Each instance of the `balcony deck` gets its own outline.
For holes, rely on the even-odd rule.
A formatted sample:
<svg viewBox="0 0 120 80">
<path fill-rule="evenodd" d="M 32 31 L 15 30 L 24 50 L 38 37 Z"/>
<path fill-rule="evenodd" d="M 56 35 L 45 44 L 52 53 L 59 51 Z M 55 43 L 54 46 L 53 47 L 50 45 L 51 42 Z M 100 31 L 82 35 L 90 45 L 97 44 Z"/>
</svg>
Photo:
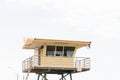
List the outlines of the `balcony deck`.
<svg viewBox="0 0 120 80">
<path fill-rule="evenodd" d="M 31 57 L 25 60 L 24 60 L 22 64 L 23 64 L 23 68 L 22 66 L 23 70 L 23 72 L 27 72 L 26 73 L 30 70 L 31 73 L 43 73 L 43 72 L 52 74 L 56 74 L 69 73 L 69 72 L 72 73 L 76 73 L 90 70 L 90 58 L 82 57 L 73 58 L 74 62 L 73 60 L 73 66 L 69 67 L 71 66 L 66 66 L 67 62 L 66 64 L 62 64 L 57 66 L 45 65 L 41 65 L 37 62 L 39 62 L 38 56 L 35 56 L 35 55 Z M 49 61 L 48 64 L 50 64 Z"/>
</svg>

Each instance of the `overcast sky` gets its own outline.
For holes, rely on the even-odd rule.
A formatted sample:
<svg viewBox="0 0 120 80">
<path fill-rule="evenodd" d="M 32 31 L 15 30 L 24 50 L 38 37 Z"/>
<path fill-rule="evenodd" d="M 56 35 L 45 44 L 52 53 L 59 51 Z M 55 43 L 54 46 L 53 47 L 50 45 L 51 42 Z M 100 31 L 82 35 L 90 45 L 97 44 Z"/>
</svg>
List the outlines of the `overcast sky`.
<svg viewBox="0 0 120 80">
<path fill-rule="evenodd" d="M 35 37 L 39 38 L 56 39 L 60 39 L 90 41 L 92 42 L 91 49 L 89 49 L 83 48 L 77 51 L 77 55 L 80 56 L 84 56 L 91 57 L 91 70 L 87 72 L 83 73 L 74 74 L 73 76 L 73 80 L 116 80 L 120 79 L 119 75 L 120 71 L 120 62 L 119 64 L 120 58 L 120 9 L 119 0 L 0 0 L 0 67 L 0 79 L 5 80 L 16 80 L 16 74 L 19 74 L 19 80 L 21 79 L 22 80 L 22 76 L 26 74 L 22 74 L 22 60 L 23 60 L 33 55 L 33 51 L 31 50 L 24 50 L 23 51 L 22 46 L 24 42 L 24 39 L 29 38 L 35 38 Z M 29 80 L 33 80 L 36 76 L 31 75 L 33 76 L 29 78 Z M 54 79 L 50 77 L 50 80 Z"/>
</svg>

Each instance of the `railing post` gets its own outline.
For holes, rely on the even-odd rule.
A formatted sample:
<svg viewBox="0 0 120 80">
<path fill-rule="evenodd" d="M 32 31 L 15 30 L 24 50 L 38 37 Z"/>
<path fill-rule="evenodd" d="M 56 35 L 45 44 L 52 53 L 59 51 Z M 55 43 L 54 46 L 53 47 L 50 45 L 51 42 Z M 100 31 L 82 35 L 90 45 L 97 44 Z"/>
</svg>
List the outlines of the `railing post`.
<svg viewBox="0 0 120 80">
<path fill-rule="evenodd" d="M 75 64 L 75 68 L 77 68 L 77 57 L 74 59 L 76 59 Z"/>
<path fill-rule="evenodd" d="M 27 70 L 29 67 L 28 68 L 29 63 L 28 65 L 28 60 L 27 58 L 26 64 Z"/>
<path fill-rule="evenodd" d="M 34 57 L 30 57 L 29 60 L 30 61 L 29 64 L 30 66 L 29 67 L 31 68 L 33 64 L 32 59 Z"/>
<path fill-rule="evenodd" d="M 79 67 L 81 67 L 81 60 L 79 60 Z"/>
<path fill-rule="evenodd" d="M 86 57 L 84 60 L 84 69 L 86 66 Z"/>
</svg>

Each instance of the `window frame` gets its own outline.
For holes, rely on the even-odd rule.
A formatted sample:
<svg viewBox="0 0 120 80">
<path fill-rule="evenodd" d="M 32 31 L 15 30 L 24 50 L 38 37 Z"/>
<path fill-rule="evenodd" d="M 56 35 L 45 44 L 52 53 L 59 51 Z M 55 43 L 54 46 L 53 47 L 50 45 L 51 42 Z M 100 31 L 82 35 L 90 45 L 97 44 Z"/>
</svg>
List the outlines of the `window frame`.
<svg viewBox="0 0 120 80">
<path fill-rule="evenodd" d="M 50 45 L 46 47 L 46 56 L 54 56 L 55 50 L 55 46 Z M 47 47 L 52 47 L 53 47 L 53 49 L 51 48 L 51 51 L 50 48 Z M 48 49 L 49 49 L 49 50 L 48 51 Z"/>
<path fill-rule="evenodd" d="M 48 45 L 46 46 L 46 56 L 60 57 L 61 56 L 61 57 L 73 57 L 74 54 L 75 48 L 74 46 L 54 46 L 54 45 Z M 48 47 L 54 47 L 54 50 L 52 51 L 53 53 L 52 55 L 47 54 L 48 51 L 47 50 L 48 50 Z M 60 53 L 57 55 L 57 52 L 59 52 L 60 51 Z M 69 55 L 68 53 L 70 53 L 72 51 L 72 53 Z M 66 49 L 66 52 L 65 52 L 65 48 L 68 48 Z M 73 49 L 69 50 L 70 48 L 73 48 Z M 65 55 L 65 53 L 67 54 Z M 59 48 L 59 49 L 58 48 Z M 61 49 L 60 48 L 61 48 Z M 58 50 L 57 49 L 58 49 Z"/>
</svg>

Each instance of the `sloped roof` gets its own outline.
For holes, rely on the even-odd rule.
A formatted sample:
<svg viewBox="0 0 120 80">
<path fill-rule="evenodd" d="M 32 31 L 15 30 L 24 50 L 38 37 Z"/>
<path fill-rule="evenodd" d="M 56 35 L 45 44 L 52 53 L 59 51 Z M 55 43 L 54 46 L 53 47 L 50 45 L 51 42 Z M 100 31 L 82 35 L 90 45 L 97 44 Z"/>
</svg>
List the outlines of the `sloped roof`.
<svg viewBox="0 0 120 80">
<path fill-rule="evenodd" d="M 60 40 L 46 39 L 42 39 L 35 38 L 31 39 L 28 39 L 26 40 L 24 46 L 23 44 L 23 49 L 34 49 L 40 47 L 41 45 L 53 43 L 51 44 L 63 44 L 67 46 L 68 45 L 72 45 L 81 47 L 90 45 L 91 43 L 92 42 L 82 41 L 76 41 L 64 40 Z"/>
</svg>

